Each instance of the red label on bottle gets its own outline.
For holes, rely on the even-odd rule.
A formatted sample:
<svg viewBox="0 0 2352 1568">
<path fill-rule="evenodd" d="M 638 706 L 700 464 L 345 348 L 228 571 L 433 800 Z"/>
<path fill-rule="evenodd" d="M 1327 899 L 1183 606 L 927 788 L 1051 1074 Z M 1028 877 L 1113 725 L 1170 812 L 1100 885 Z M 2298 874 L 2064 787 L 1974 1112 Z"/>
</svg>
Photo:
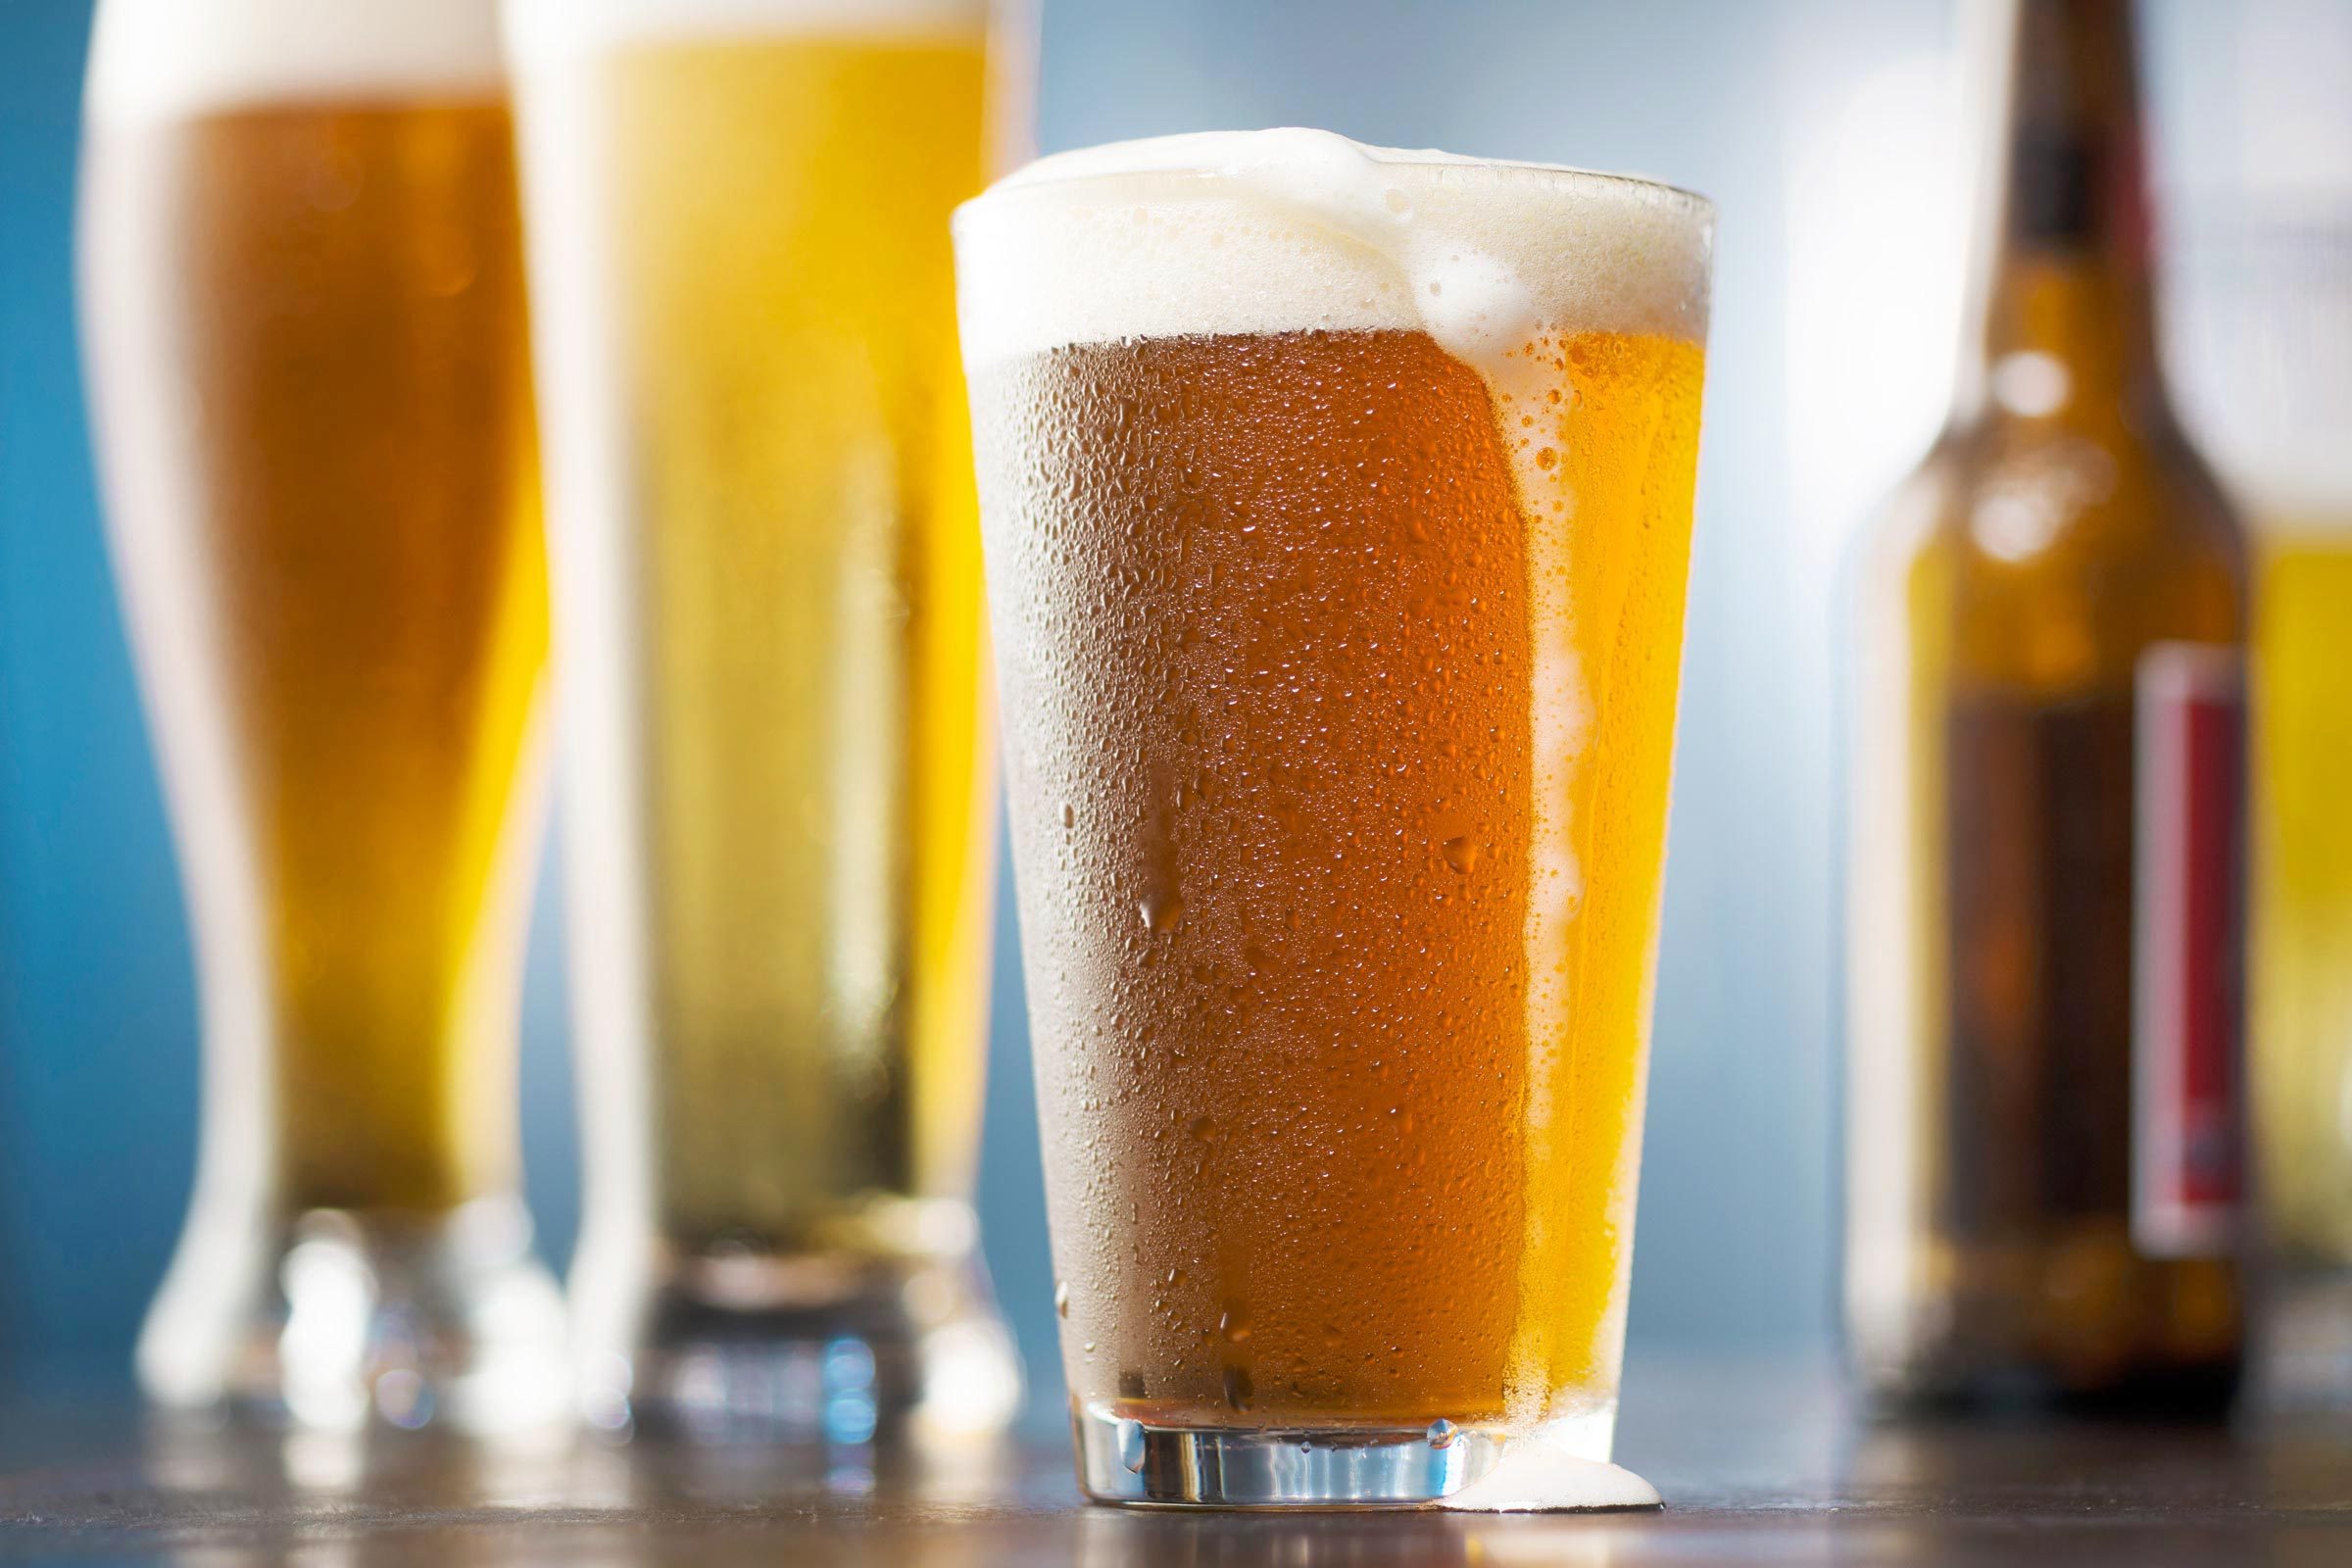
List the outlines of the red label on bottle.
<svg viewBox="0 0 2352 1568">
<path fill-rule="evenodd" d="M 2147 648 L 2138 666 L 2135 712 L 2133 1017 L 2133 1239 L 2140 1251 L 2165 1258 L 2226 1253 L 2234 1241 L 2244 1192 L 2245 1145 L 2242 1056 L 2242 916 L 2244 841 L 2245 708 L 2242 659 L 2234 649 L 2169 642 Z"/>
</svg>

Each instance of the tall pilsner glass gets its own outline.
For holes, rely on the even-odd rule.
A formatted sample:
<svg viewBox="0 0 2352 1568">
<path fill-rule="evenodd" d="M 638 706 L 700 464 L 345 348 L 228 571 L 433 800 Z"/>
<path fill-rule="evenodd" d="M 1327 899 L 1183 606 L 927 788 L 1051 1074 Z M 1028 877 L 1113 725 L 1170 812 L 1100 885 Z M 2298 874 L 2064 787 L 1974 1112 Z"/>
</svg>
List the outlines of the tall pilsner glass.
<svg viewBox="0 0 2352 1568">
<path fill-rule="evenodd" d="M 1297 129 L 1143 142 L 1046 159 L 960 211 L 956 238 L 1064 1352 L 1083 1486 L 1102 1499 L 1240 1504 L 1654 1502 L 1645 1485 L 1608 1466 L 1624 1322 L 1699 412 L 1711 214 L 1704 201 L 1641 180 L 1378 150 Z"/>
<path fill-rule="evenodd" d="M 180 854 L 201 982 L 205 1054 L 201 1160 L 188 1227 L 138 1346 L 144 1386 L 167 1406 L 251 1405 L 321 1426 L 447 1420 L 474 1429 L 539 1423 L 563 1410 L 560 1297 L 532 1254 L 518 1185 L 514 1061 L 520 936 L 541 789 L 535 734 L 547 621 L 516 195 L 492 0 L 101 0 L 90 69 L 80 255 L 83 321 L 115 557 Z"/>
<path fill-rule="evenodd" d="M 587 1195 L 572 1298 L 582 1393 L 596 1422 L 664 1421 L 707 1435 L 780 1433 L 858 1442 L 878 1431 L 975 1433 L 999 1426 L 1018 1401 L 1019 1374 L 979 1267 L 972 1202 L 984 1060 L 995 800 L 968 428 L 955 336 L 949 213 L 982 184 L 993 49 L 984 0 L 893 0 L 858 7 L 802 0 L 525 0 L 510 6 L 550 466 L 550 540 L 564 694 L 564 813 Z"/>
</svg>

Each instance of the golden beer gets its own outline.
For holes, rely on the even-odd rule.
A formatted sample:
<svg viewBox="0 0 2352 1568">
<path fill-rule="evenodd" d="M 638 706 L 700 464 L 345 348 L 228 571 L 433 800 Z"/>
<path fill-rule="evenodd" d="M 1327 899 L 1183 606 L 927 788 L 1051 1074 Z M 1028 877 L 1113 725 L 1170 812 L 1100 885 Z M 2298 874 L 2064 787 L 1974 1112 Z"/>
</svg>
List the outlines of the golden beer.
<svg viewBox="0 0 2352 1568">
<path fill-rule="evenodd" d="M 2249 977 L 2253 1102 L 2265 1241 L 2273 1267 L 2263 1341 L 2264 1398 L 2274 1406 L 2341 1406 L 2352 1392 L 2352 814 L 2345 810 L 2343 781 L 2352 739 L 2352 526 L 2324 498 L 2258 509 L 2252 706 L 2256 792 Z M 2259 428 L 2267 441 L 2291 432 L 2327 452 L 2335 430 L 2300 400 L 2281 412 L 2267 398 L 2251 406 L 2273 417 Z M 2323 375 L 2329 338 L 2315 334 L 2287 348 L 2287 361 Z M 2296 392 L 2324 383 L 2287 379 Z"/>
<path fill-rule="evenodd" d="M 2258 531 L 2253 711 L 2261 809 L 2257 816 L 2252 990 L 2257 1125 L 2262 1137 L 2264 1200 L 2271 1242 L 2293 1266 L 2341 1272 L 2352 1265 L 2352 810 L 2347 810 L 2343 781 L 2352 753 L 2352 525 L 2300 526 L 2285 519 Z"/>
<path fill-rule="evenodd" d="M 82 238 L 85 310 L 115 549 L 185 869 L 207 1014 L 207 1125 L 196 1216 L 142 1350 L 151 1388 L 174 1403 L 220 1394 L 247 1329 L 302 1305 L 259 1251 L 227 1263 L 223 1237 L 252 1248 L 313 1211 L 347 1211 L 363 1249 L 435 1249 L 443 1220 L 487 1202 L 501 1217 L 461 1226 L 481 1269 L 522 1268 L 514 1071 L 520 929 L 538 790 L 533 726 L 548 638 L 519 229 L 511 136 L 486 7 L 437 3 L 410 21 L 438 57 L 369 54 L 362 23 L 325 15 L 288 38 L 267 3 L 160 8 L 134 0 L 103 10 L 93 72 Z M 387 1298 L 404 1262 L 376 1261 Z M 553 1343 L 553 1300 L 537 1325 Z"/>
<path fill-rule="evenodd" d="M 1249 1492 L 1233 1447 L 1219 1448 L 1222 1483 L 1156 1474 L 1155 1434 L 1334 1433 L 1341 1447 L 1458 1430 L 1477 1455 L 1398 1485 L 1452 1492 L 1515 1436 L 1541 1432 L 1588 1459 L 1606 1459 L 1622 1342 L 1703 363 L 1704 204 L 1638 181 L 1375 153 L 1309 132 L 1140 143 L 1046 163 L 966 209 L 958 228 L 977 436 L 1065 1356 L 1089 1490 L 1164 1501 L 1402 1500 L 1354 1479 Z M 1460 315 L 1417 306 L 1451 289 L 1473 297 Z M 1136 1443 L 1143 1466 L 1097 1461 Z"/>
<path fill-rule="evenodd" d="M 983 49 L 975 37 L 926 45 L 812 40 L 655 48 L 613 62 L 609 125 L 626 339 L 633 348 L 645 635 L 640 667 L 654 1020 L 658 1187 L 663 1232 L 682 1244 L 743 1243 L 787 1250 L 892 1244 L 863 1214 L 874 1200 L 960 1193 L 971 1178 L 984 1036 L 981 984 L 990 908 L 980 719 L 978 540 L 953 329 L 945 215 L 980 183 Z"/>
<path fill-rule="evenodd" d="M 515 11 L 542 318 L 556 493 L 552 519 L 570 672 L 573 903 L 591 1193 L 577 1292 L 590 1357 L 662 1343 L 667 1312 L 800 1340 L 859 1302 L 894 1301 L 908 1272 L 960 1271 L 971 1254 L 992 896 L 993 755 L 984 704 L 978 541 L 946 224 L 951 208 L 982 183 L 990 58 L 983 5 L 883 5 L 857 25 L 824 25 L 787 2 L 743 26 L 704 26 L 701 7 L 621 6 L 593 24 L 553 3 Z M 1009 1402 L 1006 1358 L 980 1402 Z"/>
</svg>

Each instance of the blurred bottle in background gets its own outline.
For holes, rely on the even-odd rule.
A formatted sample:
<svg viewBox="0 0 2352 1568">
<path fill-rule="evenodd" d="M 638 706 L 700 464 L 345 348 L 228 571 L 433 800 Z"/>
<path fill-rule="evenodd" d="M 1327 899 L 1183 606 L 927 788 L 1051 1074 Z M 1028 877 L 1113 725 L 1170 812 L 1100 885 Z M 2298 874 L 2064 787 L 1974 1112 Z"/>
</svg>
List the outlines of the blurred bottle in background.
<svg viewBox="0 0 2352 1568">
<path fill-rule="evenodd" d="M 572 1296 L 580 1376 L 592 1419 L 613 1427 L 651 1417 L 715 1436 L 750 1431 L 859 1441 L 904 1420 L 920 1433 L 992 1430 L 1018 1404 L 1020 1375 L 980 1268 L 972 1204 L 983 1087 L 995 806 L 970 444 L 955 328 L 948 214 L 984 182 L 994 76 L 1021 53 L 993 47 L 986 0 L 893 0 L 857 11 L 797 0 L 528 0 L 511 7 L 550 463 L 551 541 L 564 689 L 567 857 L 586 1194 Z"/>
<path fill-rule="evenodd" d="M 2236 1249 L 2241 1190 L 2239 933 L 2246 569 L 2238 525 L 2173 415 L 2158 362 L 2130 0 L 2013 0 L 1993 10 L 2002 81 L 1972 348 L 1948 429 L 1897 497 L 1861 568 L 1848 878 L 1847 1327 L 1859 1374 L 1876 1392 L 1905 1399 L 2221 1407 L 2238 1382 L 2243 1313 Z"/>
<path fill-rule="evenodd" d="M 2257 584 L 2252 697 L 2255 797 L 2249 1022 L 2258 1180 L 2271 1280 L 2266 1393 L 2276 1402 L 2352 1402 L 2352 200 L 2276 196 L 2204 214 L 2187 229 L 2176 294 L 2199 425 L 2251 522 Z"/>
<path fill-rule="evenodd" d="M 535 718 L 545 658 L 546 609 L 518 215 L 492 0 L 432 0 L 391 11 L 368 0 L 105 0 L 98 12 L 88 89 L 80 264 L 85 335 L 115 557 L 175 829 L 202 984 L 205 1062 L 200 1172 L 185 1235 L 138 1347 L 144 1385 L 166 1405 L 248 1404 L 317 1425 L 533 1424 L 563 1412 L 560 1298 L 536 1261 L 520 1198 L 514 1093 L 519 947 L 541 789 Z"/>
</svg>

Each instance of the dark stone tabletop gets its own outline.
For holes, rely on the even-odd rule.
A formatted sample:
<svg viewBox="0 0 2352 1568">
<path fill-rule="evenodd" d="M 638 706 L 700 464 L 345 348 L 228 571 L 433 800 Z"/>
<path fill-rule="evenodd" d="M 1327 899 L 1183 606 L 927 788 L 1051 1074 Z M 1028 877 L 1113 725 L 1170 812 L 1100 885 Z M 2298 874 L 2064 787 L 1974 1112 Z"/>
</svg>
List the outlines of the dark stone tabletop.
<svg viewBox="0 0 2352 1568">
<path fill-rule="evenodd" d="M 17 1397 L 0 1406 L 0 1558 L 240 1568 L 244 1564 L 732 1563 L 959 1568 L 1004 1564 L 1278 1565 L 1605 1565 L 1777 1563 L 2027 1564 L 2352 1564 L 2352 1421 L 2241 1422 L 2236 1428 L 2000 1424 L 1895 1426 L 1861 1420 L 1826 1368 L 1667 1363 L 1638 1365 L 1629 1376 L 1618 1456 L 1658 1484 L 1670 1503 L 1663 1513 L 1545 1517 L 1399 1513 L 1293 1516 L 1120 1511 L 1080 1505 L 1064 1446 L 1043 1436 L 991 1452 L 919 1463 L 871 1454 L 594 1441 L 505 1452 L 394 1433 L 367 1442 L 158 1427 L 122 1398 Z"/>
</svg>

